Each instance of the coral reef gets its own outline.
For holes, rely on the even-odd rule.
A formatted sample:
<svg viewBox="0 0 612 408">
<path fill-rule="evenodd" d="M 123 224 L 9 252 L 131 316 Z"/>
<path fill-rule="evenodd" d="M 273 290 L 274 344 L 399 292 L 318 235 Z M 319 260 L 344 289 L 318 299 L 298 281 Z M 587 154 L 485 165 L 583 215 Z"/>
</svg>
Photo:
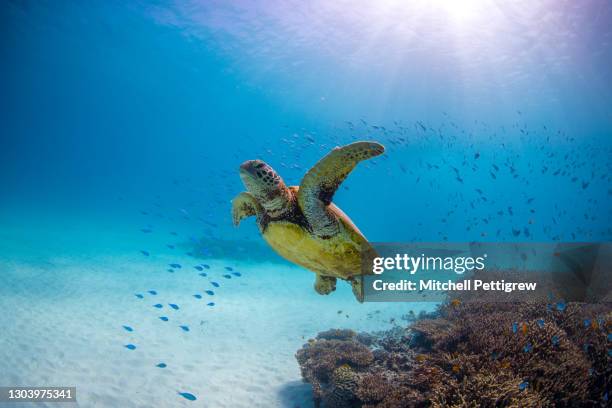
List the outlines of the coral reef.
<svg viewBox="0 0 612 408">
<path fill-rule="evenodd" d="M 304 380 L 312 384 L 315 405 L 327 408 L 468 407 L 577 407 L 608 406 L 608 391 L 612 386 L 612 336 L 612 309 L 610 304 L 544 303 L 470 303 L 456 299 L 439 307 L 438 314 L 416 320 L 411 326 L 373 335 L 344 330 L 331 330 L 321 333 L 296 353 Z"/>
</svg>

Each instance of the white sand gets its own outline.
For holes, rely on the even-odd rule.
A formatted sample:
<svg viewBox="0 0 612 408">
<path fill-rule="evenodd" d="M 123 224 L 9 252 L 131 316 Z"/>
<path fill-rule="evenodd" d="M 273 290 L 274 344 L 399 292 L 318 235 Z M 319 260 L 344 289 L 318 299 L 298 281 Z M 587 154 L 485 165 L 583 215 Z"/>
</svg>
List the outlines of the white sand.
<svg viewBox="0 0 612 408">
<path fill-rule="evenodd" d="M 78 404 L 46 404 L 51 407 L 163 407 L 186 406 L 215 407 L 312 407 L 309 385 L 302 382 L 294 352 L 321 330 L 346 327 L 358 330 L 379 330 L 391 327 L 389 319 L 423 307 L 431 309 L 434 305 L 386 304 L 357 304 L 347 284 L 339 282 L 337 291 L 329 296 L 318 296 L 312 288 L 314 274 L 284 263 L 249 264 L 236 260 L 196 260 L 175 251 L 159 249 L 148 258 L 139 254 L 144 238 L 137 230 L 119 231 L 104 224 L 82 224 L 73 222 L 35 227 L 5 223 L 0 230 L 0 303 L 1 313 L 0 386 L 77 386 Z M 201 262 L 210 263 L 209 278 L 200 277 L 193 266 Z M 223 278 L 227 264 L 241 273 L 243 277 Z M 180 262 L 184 267 L 173 274 L 166 272 L 167 263 Z M 178 391 L 194 393 L 198 399 L 193 402 L 176 395 Z M 220 282 L 221 288 L 213 288 L 208 280 Z M 169 308 L 167 303 L 179 304 L 178 312 Z M 216 296 L 205 295 L 205 289 L 214 289 Z M 123 346 L 134 343 L 138 349 L 131 351 Z M 147 294 L 149 288 L 158 291 L 157 297 Z M 158 320 L 161 315 L 170 317 L 169 323 Z M 178 325 L 188 325 L 191 330 L 185 333 Z M 125 331 L 122 325 L 134 327 L 133 333 Z M 165 305 L 161 310 L 152 307 L 156 302 Z M 145 299 L 135 298 L 134 293 L 144 293 Z M 201 301 L 193 297 L 196 292 L 204 295 Z M 159 362 L 167 363 L 167 368 L 156 368 Z M 217 303 L 213 308 L 205 305 L 210 301 Z M 14 403 L 0 406 L 28 406 Z"/>
</svg>

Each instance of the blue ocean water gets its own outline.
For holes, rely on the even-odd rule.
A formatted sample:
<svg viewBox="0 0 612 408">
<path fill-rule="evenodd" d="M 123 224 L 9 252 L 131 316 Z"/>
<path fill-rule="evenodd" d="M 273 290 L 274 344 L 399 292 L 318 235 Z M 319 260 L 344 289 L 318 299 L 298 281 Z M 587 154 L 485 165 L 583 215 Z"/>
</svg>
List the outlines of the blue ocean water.
<svg viewBox="0 0 612 408">
<path fill-rule="evenodd" d="M 358 165 L 333 198 L 372 242 L 425 241 L 608 241 L 612 240 L 612 4 L 606 0 L 517 2 L 478 1 L 448 2 L 442 0 L 406 2 L 387 0 L 379 2 L 216 1 L 148 2 L 9 1 L 0 5 L 0 140 L 0 257 L 7 276 L 0 286 L 4 304 L 27 322 L 32 310 L 50 310 L 37 301 L 86 301 L 69 306 L 93 311 L 106 303 L 104 329 L 92 326 L 87 338 L 108 336 L 117 344 L 108 353 L 121 353 L 130 340 L 121 326 L 128 323 L 134 295 L 153 290 L 173 292 L 162 303 L 169 314 L 167 303 L 212 289 L 198 284 L 197 278 L 229 285 L 227 266 L 246 275 L 231 277 L 232 291 L 217 293 L 213 306 L 226 311 L 210 321 L 241 331 L 238 335 L 270 341 L 261 328 L 252 332 L 237 323 L 249 310 L 242 297 L 261 305 L 274 296 L 282 304 L 296 298 L 314 313 L 332 313 L 317 324 L 283 316 L 275 338 L 289 338 L 291 330 L 309 327 L 286 344 L 287 352 L 278 358 L 282 374 L 300 379 L 291 353 L 309 336 L 334 324 L 347 311 L 369 329 L 387 329 L 390 315 L 406 313 L 382 307 L 385 318 L 367 324 L 378 305 L 355 305 L 346 286 L 326 298 L 312 292 L 312 275 L 281 260 L 262 240 L 253 220 L 233 228 L 230 214 L 232 197 L 244 190 L 237 167 L 247 159 L 264 159 L 291 185 L 298 185 L 304 173 L 333 147 L 359 140 L 376 140 L 387 147 L 384 155 Z M 178 392 L 198 395 L 232 386 L 225 382 L 164 391 L 172 402 Z M 271 310 L 254 308 L 250 324 L 269 327 Z M 227 332 L 190 332 L 202 342 L 214 343 Z M 28 324 L 12 330 L 11 346 L 20 349 Z M 24 384 L 36 367 L 12 374 L 7 383 Z M 194 274 L 167 280 L 173 262 Z M 195 312 L 181 324 L 192 328 L 204 319 Z M 199 277 L 195 267 L 210 263 L 212 275 Z M 157 315 L 151 315 L 149 334 L 158 334 Z M 262 406 L 291 404 L 279 396 Z M 168 338 L 153 343 L 163 349 L 178 339 Z M 195 368 L 181 355 L 174 355 L 188 371 Z M 226 406 L 253 406 L 238 397 Z M 143 362 L 142 358 L 123 362 L 125 369 Z M 221 356 L 229 349 L 212 347 L 208 352 Z M 185 343 L 184 351 L 197 353 L 197 345 Z M 273 388 L 284 382 L 278 378 L 261 389 Z M 150 355 L 147 367 L 163 362 Z M 40 345 L 29 353 L 44 355 Z M 57 316 L 66 309 L 50 307 Z M 45 341 L 58 343 L 52 334 Z M 210 366 L 201 377 L 212 375 Z"/>
</svg>

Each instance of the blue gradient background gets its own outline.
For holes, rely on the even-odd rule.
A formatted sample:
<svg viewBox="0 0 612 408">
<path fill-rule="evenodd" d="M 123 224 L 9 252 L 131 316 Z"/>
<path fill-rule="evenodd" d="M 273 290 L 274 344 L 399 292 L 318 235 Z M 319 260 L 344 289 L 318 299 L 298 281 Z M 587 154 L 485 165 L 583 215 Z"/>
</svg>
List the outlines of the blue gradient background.
<svg viewBox="0 0 612 408">
<path fill-rule="evenodd" d="M 468 1 L 461 7 L 441 0 L 406 2 L 188 2 L 5 2 L 1 7 L 0 73 L 2 138 L 0 183 L 2 219 L 15 220 L 18 215 L 33 222 L 58 214 L 122 222 L 160 201 L 163 215 L 180 217 L 182 209 L 202 219 L 191 223 L 194 233 L 232 240 L 258 239 L 252 222 L 238 231 L 230 227 L 230 199 L 242 189 L 236 169 L 243 160 L 261 158 L 273 165 L 289 184 L 298 184 L 302 174 L 331 147 L 357 139 L 375 139 L 387 145 L 387 155 L 355 170 L 335 199 L 371 240 L 609 240 L 612 236 L 611 182 L 612 6 L 609 1 Z M 496 180 L 490 176 L 493 163 L 500 167 Z"/>
</svg>

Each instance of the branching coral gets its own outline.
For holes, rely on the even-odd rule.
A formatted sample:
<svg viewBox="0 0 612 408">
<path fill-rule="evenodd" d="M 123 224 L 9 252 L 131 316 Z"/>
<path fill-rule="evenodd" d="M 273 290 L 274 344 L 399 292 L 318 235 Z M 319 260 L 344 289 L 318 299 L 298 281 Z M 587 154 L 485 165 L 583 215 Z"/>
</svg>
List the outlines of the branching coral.
<svg viewBox="0 0 612 408">
<path fill-rule="evenodd" d="M 327 407 L 391 408 L 419 406 L 430 407 L 495 407 L 499 406 L 520 407 L 585 407 L 607 405 L 607 392 L 612 384 L 612 375 L 610 349 L 612 345 L 608 334 L 612 332 L 612 312 L 609 304 L 590 305 L 584 304 L 508 303 L 475 303 L 457 301 L 441 306 L 437 316 L 419 319 L 409 328 L 398 328 L 376 336 L 360 334 L 347 330 L 324 332 L 297 352 L 304 379 L 313 385 L 315 399 Z"/>
</svg>

